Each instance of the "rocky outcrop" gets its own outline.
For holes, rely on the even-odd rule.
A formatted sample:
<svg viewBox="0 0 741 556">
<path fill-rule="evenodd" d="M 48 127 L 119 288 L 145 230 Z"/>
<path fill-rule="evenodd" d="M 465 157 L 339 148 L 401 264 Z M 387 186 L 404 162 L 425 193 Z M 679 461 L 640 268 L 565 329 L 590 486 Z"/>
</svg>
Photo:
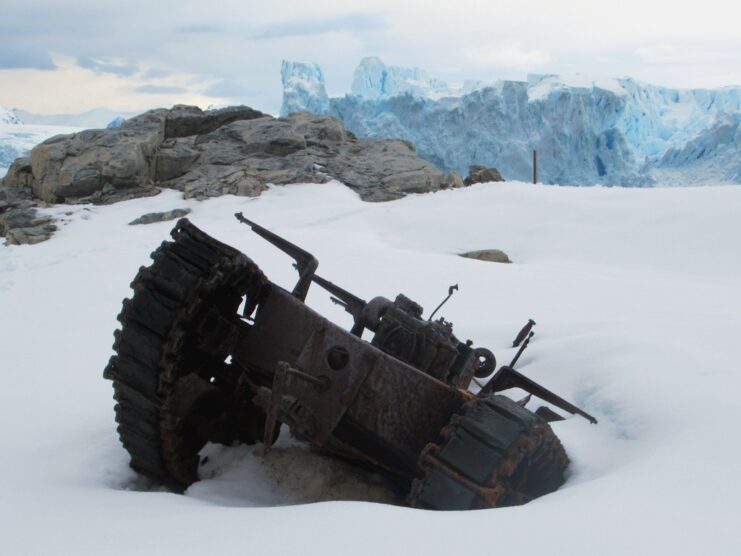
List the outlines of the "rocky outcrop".
<svg viewBox="0 0 741 556">
<path fill-rule="evenodd" d="M 0 188 L 0 237 L 4 237 L 6 245 L 34 244 L 48 239 L 57 228 L 50 217 L 39 214 L 37 210 L 38 202 L 32 198 L 28 189 L 11 187 L 13 188 Z"/>
<path fill-rule="evenodd" d="M 405 195 L 465 186 L 462 178 L 454 172 L 445 174 L 432 164 L 418 157 L 414 145 L 402 140 L 357 139 L 337 118 L 296 112 L 284 118 L 274 118 L 244 106 L 207 111 L 191 106 L 177 106 L 171 109 L 156 109 L 126 120 L 117 127 L 87 130 L 75 134 L 55 136 L 34 147 L 28 157 L 16 159 L 0 184 L 0 188 L 14 204 L 0 200 L 0 231 L 10 243 L 32 243 L 48 238 L 55 228 L 50 219 L 37 216 L 34 206 L 40 203 L 86 203 L 105 204 L 156 194 L 164 187 L 183 191 L 184 197 L 201 199 L 228 194 L 255 197 L 271 184 L 324 183 L 334 178 L 351 187 L 366 201 L 389 201 Z"/>
<path fill-rule="evenodd" d="M 453 172 L 445 174 L 432 164 L 419 158 L 412 143 L 398 140 L 357 139 L 337 118 L 298 113 L 282 118 L 274 118 L 247 107 L 233 107 L 205 112 L 190 106 L 177 106 L 172 109 L 157 109 L 129 119 L 116 128 L 92 130 L 53 137 L 34 148 L 29 157 L 15 160 L 3 181 L 2 186 L 30 189 L 35 197 L 46 202 L 84 202 L 105 203 L 154 194 L 162 187 L 181 190 L 186 198 L 204 198 L 226 194 L 257 196 L 270 184 L 281 185 L 300 182 L 323 183 L 335 178 L 353 188 L 366 201 L 383 201 L 397 199 L 409 193 L 427 192 L 465 185 L 460 176 Z"/>
</svg>

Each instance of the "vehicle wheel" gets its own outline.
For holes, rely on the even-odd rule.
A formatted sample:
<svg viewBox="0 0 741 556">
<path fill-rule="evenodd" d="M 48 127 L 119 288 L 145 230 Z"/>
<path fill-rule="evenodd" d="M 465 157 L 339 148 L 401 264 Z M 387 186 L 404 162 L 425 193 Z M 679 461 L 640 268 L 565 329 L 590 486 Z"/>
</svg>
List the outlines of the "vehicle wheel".
<svg viewBox="0 0 741 556">
<path fill-rule="evenodd" d="M 131 468 L 178 492 L 198 479 L 199 450 L 209 441 L 225 442 L 253 440 L 250 428 L 258 428 L 264 417 L 245 397 L 236 396 L 237 386 L 229 380 L 229 367 L 225 361 L 233 341 L 238 309 L 245 295 L 254 305 L 270 284 L 256 265 L 240 252 L 206 235 L 186 219 L 181 219 L 172 232 L 173 242 L 165 242 L 152 254 L 153 264 L 140 270 L 131 285 L 134 293 L 131 299 L 125 299 L 118 318 L 122 328 L 115 332 L 114 354 L 104 372 L 104 377 L 113 381 L 116 420 L 121 441 L 131 457 Z"/>
<path fill-rule="evenodd" d="M 412 483 L 409 502 L 412 507 L 441 510 L 465 510 L 524 504 L 532 499 L 554 491 L 564 483 L 564 476 L 569 460 L 559 440 L 545 421 L 505 396 L 496 395 L 485 399 L 476 399 L 469 403 L 463 415 L 456 415 L 443 430 L 439 444 L 428 444 L 422 452 L 419 461 L 424 474 Z"/>
</svg>

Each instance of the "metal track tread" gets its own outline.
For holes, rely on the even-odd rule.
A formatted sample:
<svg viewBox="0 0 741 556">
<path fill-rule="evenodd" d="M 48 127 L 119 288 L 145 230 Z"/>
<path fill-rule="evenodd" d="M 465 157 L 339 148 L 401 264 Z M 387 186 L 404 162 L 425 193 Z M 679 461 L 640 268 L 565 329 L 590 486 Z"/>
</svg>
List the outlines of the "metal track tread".
<svg viewBox="0 0 741 556">
<path fill-rule="evenodd" d="M 114 333 L 116 354 L 112 356 L 104 372 L 104 377 L 113 381 L 116 420 L 121 441 L 131 457 L 131 466 L 137 471 L 176 491 L 181 491 L 197 479 L 198 452 L 206 440 L 220 432 L 213 429 L 229 421 L 216 414 L 225 407 L 223 388 L 217 388 L 209 374 L 209 365 L 222 365 L 227 354 L 199 351 L 197 329 L 215 306 L 226 318 L 234 318 L 244 295 L 257 297 L 269 283 L 257 266 L 242 253 L 208 236 L 185 219 L 181 219 L 171 232 L 174 242 L 164 242 L 152 254 L 153 263 L 148 267 L 142 267 L 131 284 L 134 295 L 125 301 L 118 317 L 122 327 Z"/>
<path fill-rule="evenodd" d="M 477 399 L 470 402 L 462 415 L 456 415 L 442 431 L 439 444 L 428 444 L 421 453 L 419 462 L 425 474 L 414 480 L 408 502 L 414 507 L 439 510 L 466 510 L 523 504 L 534 498 L 554 491 L 564 483 L 564 472 L 570 462 L 559 440 L 545 421 L 505 396 L 496 395 L 485 399 Z"/>
</svg>

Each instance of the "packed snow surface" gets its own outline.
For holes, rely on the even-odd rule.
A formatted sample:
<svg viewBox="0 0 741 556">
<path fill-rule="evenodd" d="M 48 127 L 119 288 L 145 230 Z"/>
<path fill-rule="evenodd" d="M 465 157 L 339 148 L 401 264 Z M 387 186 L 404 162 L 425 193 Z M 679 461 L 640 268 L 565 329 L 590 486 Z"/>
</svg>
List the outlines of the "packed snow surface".
<svg viewBox="0 0 741 556">
<path fill-rule="evenodd" d="M 183 201 L 175 191 L 105 207 L 60 206 L 46 210 L 65 221 L 53 239 L 40 245 L 0 248 L 0 356 L 3 385 L 0 389 L 0 552 L 7 554 L 469 554 L 738 554 L 739 464 L 741 278 L 741 187 L 621 189 L 530 186 L 522 183 L 489 184 L 375 204 L 361 202 L 351 190 L 334 183 L 273 188 L 257 199 L 223 197 L 205 202 Z M 232 218 L 237 210 L 317 255 L 321 274 L 364 298 L 404 292 L 431 311 L 455 282 L 461 288 L 442 310 L 460 337 L 491 348 L 501 363 L 513 357 L 512 338 L 530 316 L 537 321 L 536 336 L 520 361 L 519 370 L 597 416 L 598 426 L 574 416 L 552 425 L 572 459 L 568 481 L 559 491 L 520 507 L 458 513 L 436 513 L 356 500 L 379 493 L 285 436 L 270 460 L 261 461 L 246 447 L 207 446 L 209 460 L 199 481 L 183 495 L 159 491 L 134 474 L 115 431 L 111 383 L 102 380 L 122 299 L 131 294 L 128 283 L 168 233 L 173 222 L 131 227 L 127 223 L 146 212 L 191 207 L 191 220 L 208 233 L 246 252 L 277 283 L 291 287 L 297 278 L 288 258 Z M 347 327 L 350 319 L 320 289 L 311 289 L 309 304 Z M 458 252 L 489 248 L 504 249 L 514 264 L 496 264 L 457 257 Z"/>
<path fill-rule="evenodd" d="M 328 98 L 321 69 L 314 64 L 284 62 L 281 70 L 284 87 L 282 114 L 302 110 L 339 117 L 351 131 L 361 137 L 398 138 L 415 142 L 420 155 L 446 170 L 455 170 L 465 176 L 471 164 L 497 167 L 506 179 L 529 181 L 532 177 L 532 150 L 539 152 L 540 181 L 544 183 L 587 185 L 640 185 L 690 183 L 741 183 L 741 133 L 736 126 L 731 134 L 720 136 L 714 131 L 730 117 L 741 114 L 741 86 L 716 89 L 674 89 L 643 83 L 630 78 L 603 78 L 580 75 L 529 75 L 527 81 L 468 81 L 457 87 L 431 77 L 423 69 L 388 66 L 376 57 L 362 59 L 354 73 L 350 94 Z M 680 151 L 700 138 L 708 148 L 694 151 L 696 157 L 666 156 L 670 151 Z M 300 81 L 301 86 L 285 85 Z"/>
</svg>

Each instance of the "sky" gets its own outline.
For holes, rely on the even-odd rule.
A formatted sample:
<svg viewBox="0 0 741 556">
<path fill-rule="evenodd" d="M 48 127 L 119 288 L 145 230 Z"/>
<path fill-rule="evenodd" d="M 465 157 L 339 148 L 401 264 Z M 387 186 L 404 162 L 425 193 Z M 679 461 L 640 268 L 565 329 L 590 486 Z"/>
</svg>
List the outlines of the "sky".
<svg viewBox="0 0 741 556">
<path fill-rule="evenodd" d="M 692 2 L 653 0 L 588 1 L 582 0 L 477 1 L 368 0 L 364 2 L 325 0 L 158 1 L 60 0 L 2 0 L 0 7 L 0 105 L 43 114 L 83 112 L 100 106 L 129 113 L 181 103 L 201 106 L 243 104 L 277 115 L 281 101 L 280 65 L 283 59 L 318 63 L 322 67 L 330 95 L 342 95 L 350 90 L 353 70 L 364 56 L 379 56 L 387 65 L 418 66 L 444 81 L 524 79 L 528 73 L 585 74 L 600 77 L 631 77 L 654 84 L 683 88 L 741 85 L 741 4 L 727 0 Z"/>
</svg>

